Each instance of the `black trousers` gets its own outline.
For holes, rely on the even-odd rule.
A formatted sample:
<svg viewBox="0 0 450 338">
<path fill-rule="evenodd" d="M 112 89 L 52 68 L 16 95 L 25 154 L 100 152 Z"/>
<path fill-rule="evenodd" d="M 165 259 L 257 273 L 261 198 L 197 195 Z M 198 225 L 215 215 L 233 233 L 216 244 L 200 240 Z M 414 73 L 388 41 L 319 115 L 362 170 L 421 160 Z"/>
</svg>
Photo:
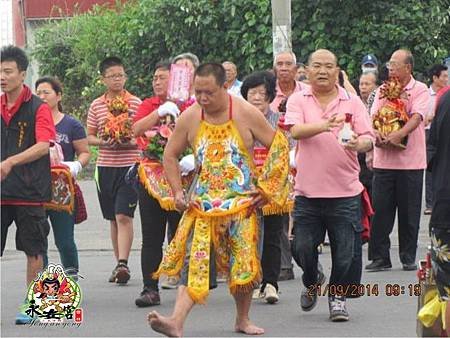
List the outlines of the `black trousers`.
<svg viewBox="0 0 450 338">
<path fill-rule="evenodd" d="M 277 282 L 280 271 L 281 261 L 281 238 L 283 227 L 283 218 L 289 216 L 285 215 L 271 215 L 263 217 L 264 221 L 264 232 L 261 264 L 263 273 L 262 290 L 264 290 L 266 284 L 268 283 L 274 286 L 278 291 L 278 286 Z"/>
<path fill-rule="evenodd" d="M 426 208 L 432 208 L 433 204 L 433 197 L 432 180 L 432 176 L 433 176 L 432 172 L 426 170 L 425 173 L 425 196 Z M 432 149 L 431 151 L 428 139 L 429 141 L 429 132 L 431 131 L 426 129 L 425 132 L 426 137 L 427 153 L 427 162 L 429 162 L 432 156 Z"/>
<path fill-rule="evenodd" d="M 152 288 L 158 292 L 158 280 L 152 279 L 151 274 L 157 270 L 162 259 L 163 251 L 162 249 L 166 233 L 166 226 L 168 223 L 171 234 L 175 234 L 181 215 L 176 211 L 167 211 L 162 209 L 158 201 L 149 195 L 145 188 L 139 185 L 139 208 L 141 220 L 142 234 L 141 265 L 144 286 Z"/>
<path fill-rule="evenodd" d="M 390 262 L 390 241 L 389 236 L 393 229 L 396 211 L 398 212 L 398 224 L 399 252 L 400 260 L 403 264 L 414 263 L 416 258 L 416 254 L 421 211 L 423 180 L 423 170 L 404 170 L 374 169 L 373 186 L 373 190 L 372 195 L 375 214 L 372 221 L 371 234 L 369 245 L 369 260 L 382 259 Z"/>
</svg>

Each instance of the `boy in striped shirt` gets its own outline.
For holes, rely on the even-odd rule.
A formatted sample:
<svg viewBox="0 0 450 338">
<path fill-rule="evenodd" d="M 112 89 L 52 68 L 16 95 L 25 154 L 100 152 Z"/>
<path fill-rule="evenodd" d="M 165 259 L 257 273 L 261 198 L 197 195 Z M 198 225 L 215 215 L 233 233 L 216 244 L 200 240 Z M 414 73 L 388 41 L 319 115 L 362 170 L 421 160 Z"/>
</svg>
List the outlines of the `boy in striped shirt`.
<svg viewBox="0 0 450 338">
<path fill-rule="evenodd" d="M 134 138 L 128 143 L 118 143 L 116 139 L 105 137 L 104 132 L 104 125 L 107 120 L 109 111 L 108 105 L 114 98 L 121 97 L 128 105 L 128 112 L 130 119 L 135 114 L 141 102 L 139 98 L 127 92 L 124 88 L 127 77 L 122 61 L 116 57 L 108 57 L 100 63 L 101 78 L 107 89 L 106 93 L 93 101 L 88 112 L 87 125 L 89 145 L 98 146 L 99 150 L 95 177 L 96 179 L 98 196 L 103 217 L 110 222 L 112 243 L 117 264 L 108 281 L 124 284 L 130 279 L 130 271 L 127 264 L 133 238 L 133 217 L 137 202 L 137 195 L 133 188 L 125 182 L 125 174 L 134 163 L 139 154 Z"/>
</svg>

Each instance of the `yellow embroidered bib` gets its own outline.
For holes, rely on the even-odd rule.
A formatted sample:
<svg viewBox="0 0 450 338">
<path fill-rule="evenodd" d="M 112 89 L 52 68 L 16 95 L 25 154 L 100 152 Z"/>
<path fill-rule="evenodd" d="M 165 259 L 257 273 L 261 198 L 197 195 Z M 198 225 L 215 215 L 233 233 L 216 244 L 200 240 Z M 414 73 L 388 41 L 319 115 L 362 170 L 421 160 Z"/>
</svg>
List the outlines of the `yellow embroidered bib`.
<svg viewBox="0 0 450 338">
<path fill-rule="evenodd" d="M 247 210 L 251 202 L 249 194 L 257 189 L 272 201 L 281 206 L 285 203 L 289 188 L 287 182 L 288 170 L 288 143 L 286 138 L 281 132 L 277 132 L 260 175 L 256 177 L 253 161 L 232 119 L 222 125 L 214 125 L 202 120 L 193 147 L 197 163 L 202 166 L 192 196 L 191 206 L 183 215 L 174 238 L 166 250 L 159 268 L 154 277 L 164 274 L 171 276 L 180 274 L 188 250 L 189 254 L 189 267 L 187 288 L 190 296 L 195 302 L 202 303 L 206 300 L 209 289 L 209 271 L 211 254 L 210 249 L 214 248 L 217 271 L 229 274 L 228 282 L 231 293 L 250 292 L 259 281 L 261 273 L 258 251 L 259 227 L 255 211 L 248 217 Z M 189 248 L 189 239 L 193 239 Z"/>
</svg>

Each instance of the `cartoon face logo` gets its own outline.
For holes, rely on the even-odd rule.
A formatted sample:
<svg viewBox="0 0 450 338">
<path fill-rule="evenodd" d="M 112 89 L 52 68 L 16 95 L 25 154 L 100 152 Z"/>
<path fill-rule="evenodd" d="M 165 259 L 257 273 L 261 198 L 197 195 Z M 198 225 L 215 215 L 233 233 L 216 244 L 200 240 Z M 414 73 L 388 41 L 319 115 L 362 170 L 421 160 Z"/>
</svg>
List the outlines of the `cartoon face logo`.
<svg viewBox="0 0 450 338">
<path fill-rule="evenodd" d="M 39 274 L 35 280 L 30 284 L 27 295 L 27 308 L 25 312 L 29 316 L 42 322 L 60 322 L 73 319 L 73 312 L 79 308 L 81 301 L 81 291 L 79 285 L 70 277 L 66 275 L 64 269 L 61 265 L 49 264 L 46 270 Z"/>
<path fill-rule="evenodd" d="M 44 294 L 46 294 L 48 296 L 57 296 L 57 294 L 60 288 L 60 284 L 58 279 L 57 278 L 53 279 L 46 278 L 42 283 L 43 284 Z"/>
</svg>

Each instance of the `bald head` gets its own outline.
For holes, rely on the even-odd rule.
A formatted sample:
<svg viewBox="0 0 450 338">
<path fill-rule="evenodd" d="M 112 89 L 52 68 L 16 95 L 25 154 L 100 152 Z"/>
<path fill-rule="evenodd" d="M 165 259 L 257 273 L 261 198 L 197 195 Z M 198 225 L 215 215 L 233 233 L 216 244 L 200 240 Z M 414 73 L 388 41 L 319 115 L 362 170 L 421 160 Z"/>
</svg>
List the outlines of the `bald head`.
<svg viewBox="0 0 450 338">
<path fill-rule="evenodd" d="M 414 59 L 412 54 L 410 50 L 404 49 L 399 49 L 392 54 L 392 58 L 393 57 L 395 56 L 396 58 L 401 60 L 406 64 L 410 65 L 412 70 L 414 67 Z"/>
<path fill-rule="evenodd" d="M 414 66 L 414 62 L 412 54 L 409 50 L 403 49 L 399 49 L 394 52 L 391 57 L 387 65 L 388 67 L 390 77 L 397 77 L 405 86 L 409 82 Z"/>
<path fill-rule="evenodd" d="M 339 68 L 337 65 L 337 59 L 335 55 L 331 51 L 324 49 L 319 49 L 311 54 L 308 60 L 308 78 L 310 82 L 311 87 L 315 93 L 328 93 L 334 89 L 338 80 Z"/>
<path fill-rule="evenodd" d="M 337 66 L 338 61 L 336 55 L 332 52 L 326 49 L 319 49 L 312 53 L 311 53 L 308 59 L 308 65 L 312 65 L 310 64 L 312 63 L 314 58 L 320 57 L 320 59 L 323 55 L 325 57 L 329 57 L 333 58 L 335 65 Z"/>
</svg>

